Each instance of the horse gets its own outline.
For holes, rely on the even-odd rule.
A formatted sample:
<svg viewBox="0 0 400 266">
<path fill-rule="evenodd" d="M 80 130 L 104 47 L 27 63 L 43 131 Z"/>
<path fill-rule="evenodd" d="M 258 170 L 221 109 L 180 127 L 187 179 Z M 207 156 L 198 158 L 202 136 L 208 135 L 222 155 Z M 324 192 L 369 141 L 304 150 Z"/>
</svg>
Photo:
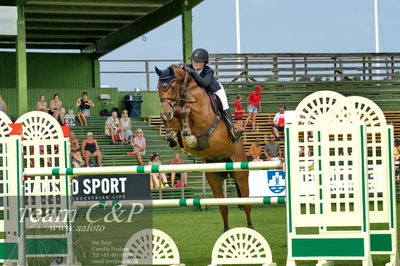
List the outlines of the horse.
<svg viewBox="0 0 400 266">
<path fill-rule="evenodd" d="M 207 163 L 220 162 L 241 162 L 248 161 L 243 144 L 241 140 L 235 143 L 231 140 L 226 125 L 214 111 L 210 97 L 182 67 L 177 65 L 172 65 L 163 71 L 155 67 L 156 72 L 160 78 L 157 86 L 162 107 L 160 115 L 166 130 L 166 138 L 172 147 L 177 144 L 171 129 L 175 132 L 179 132 L 181 142 L 185 151 L 201 158 Z M 223 181 L 228 177 L 228 172 L 205 173 L 207 181 L 211 188 L 214 198 L 223 198 Z M 249 197 L 248 171 L 230 172 L 229 174 L 234 178 L 239 197 Z M 223 231 L 229 230 L 228 215 L 228 206 L 219 206 L 224 226 Z M 253 228 L 250 212 L 251 212 L 251 205 L 242 206 L 246 214 L 247 224 L 247 228 Z"/>
</svg>

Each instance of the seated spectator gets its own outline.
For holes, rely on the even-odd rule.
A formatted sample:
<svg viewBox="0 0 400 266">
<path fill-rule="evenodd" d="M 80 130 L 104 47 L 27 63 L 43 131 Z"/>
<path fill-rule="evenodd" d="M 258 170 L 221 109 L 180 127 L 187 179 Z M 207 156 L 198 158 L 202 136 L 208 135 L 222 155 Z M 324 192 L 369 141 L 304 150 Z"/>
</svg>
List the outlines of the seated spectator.
<svg viewBox="0 0 400 266">
<path fill-rule="evenodd" d="M 133 143 L 133 134 L 131 129 L 131 125 L 132 126 L 130 117 L 128 116 L 128 112 L 127 110 L 123 110 L 120 121 L 120 126 L 122 133 L 122 143 L 125 144 Z"/>
<path fill-rule="evenodd" d="M 177 152 L 174 157 L 170 160 L 170 163 L 171 165 L 184 164 L 184 161 L 183 161 L 179 152 Z M 185 172 L 181 173 L 179 173 L 181 177 L 182 182 L 185 187 L 188 185 L 187 178 L 187 173 Z M 175 179 L 176 173 L 171 173 L 171 186 L 174 187 L 175 183 Z"/>
<path fill-rule="evenodd" d="M 45 101 L 45 96 L 43 95 L 42 94 L 39 98 L 39 100 L 36 104 L 36 111 L 39 111 L 48 112 L 49 109 L 48 108 L 46 100 Z"/>
<path fill-rule="evenodd" d="M 281 152 L 279 143 L 275 142 L 275 135 L 271 133 L 270 136 L 270 140 L 265 146 L 264 152 L 267 161 L 275 161 L 279 160 L 283 161 L 283 158 Z"/>
<path fill-rule="evenodd" d="M 83 155 L 85 159 L 86 165 L 86 167 L 90 167 L 90 157 L 94 156 L 97 157 L 98 166 L 101 167 L 102 165 L 102 154 L 100 150 L 99 146 L 97 142 L 93 137 L 93 133 L 92 132 L 88 132 L 87 134 L 87 138 L 82 142 L 82 149 Z"/>
<path fill-rule="evenodd" d="M 73 160 L 72 165 L 75 167 L 79 167 L 84 165 L 85 163 L 82 158 L 79 150 L 80 146 L 79 145 L 79 141 L 76 137 L 75 133 L 74 132 L 70 132 L 70 138 L 69 136 L 70 145 L 70 149 L 72 160 Z"/>
<path fill-rule="evenodd" d="M 133 140 L 133 150 L 132 152 L 128 152 L 127 155 L 136 155 L 139 163 L 140 165 L 144 165 L 143 163 L 142 156 L 145 155 L 146 143 L 146 141 L 143 135 L 143 131 L 140 128 L 135 131 L 135 136 Z"/>
<path fill-rule="evenodd" d="M 64 114 L 62 111 L 62 100 L 61 102 L 60 97 L 58 94 L 54 94 L 53 99 L 50 103 L 50 111 L 53 116 L 56 120 L 60 119 L 61 123 L 64 124 Z"/>
<path fill-rule="evenodd" d="M 3 113 L 7 112 L 7 106 L 1 95 L 0 96 L 0 111 L 5 112 Z"/>
<path fill-rule="evenodd" d="M 164 185 L 164 187 L 169 187 L 167 180 L 166 174 L 164 173 L 151 173 L 151 180 L 154 188 L 159 188 L 160 186 L 160 181 L 162 181 Z M 160 165 L 162 164 L 160 160 L 159 159 L 159 154 L 158 152 L 154 152 L 150 158 L 148 165 Z"/>
<path fill-rule="evenodd" d="M 280 140 L 280 137 L 279 132 L 283 132 L 285 123 L 284 117 L 285 109 L 286 111 L 286 107 L 285 105 L 281 105 L 279 108 L 279 112 L 277 113 L 276 114 L 273 120 L 274 125 L 273 128 L 273 132 L 276 137 L 277 140 Z"/>
<path fill-rule="evenodd" d="M 400 161 L 400 140 L 396 139 L 394 142 L 394 160 L 396 161 Z"/>
<path fill-rule="evenodd" d="M 116 140 L 118 140 L 122 139 L 121 136 L 121 130 L 119 120 L 117 116 L 118 115 L 116 111 L 113 111 L 111 116 L 106 120 L 105 125 L 105 134 L 111 137 L 112 143 L 112 144 L 116 144 Z"/>
<path fill-rule="evenodd" d="M 74 126 L 76 125 L 75 120 L 75 116 L 73 112 L 73 109 L 72 111 L 71 109 L 67 111 L 67 113 L 64 118 L 64 124 L 68 126 Z"/>
<path fill-rule="evenodd" d="M 77 99 L 76 106 L 77 107 L 79 108 L 78 119 L 81 125 L 87 126 L 88 124 L 87 118 L 90 117 L 90 107 L 95 106 L 93 102 L 92 101 L 88 99 L 88 94 L 87 92 L 83 92 L 82 94 L 82 98 Z"/>
<path fill-rule="evenodd" d="M 256 159 L 258 161 L 260 158 L 262 152 L 262 148 L 260 144 L 260 138 L 257 138 L 255 143 L 251 144 L 250 149 L 247 155 L 248 155 L 248 161 L 250 162 Z"/>
</svg>

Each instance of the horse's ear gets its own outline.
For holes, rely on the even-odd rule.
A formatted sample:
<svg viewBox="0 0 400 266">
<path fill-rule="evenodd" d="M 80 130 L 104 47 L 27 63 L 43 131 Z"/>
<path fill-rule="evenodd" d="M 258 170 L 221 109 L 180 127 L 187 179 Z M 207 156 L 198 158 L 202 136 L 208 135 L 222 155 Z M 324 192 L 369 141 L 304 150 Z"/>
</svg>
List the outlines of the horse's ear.
<svg viewBox="0 0 400 266">
<path fill-rule="evenodd" d="M 172 67 L 167 68 L 169 69 L 169 72 L 170 76 L 175 76 L 175 73 Z"/>
<path fill-rule="evenodd" d="M 161 71 L 158 67 L 157 69 L 157 66 L 155 66 L 155 70 L 158 76 L 161 76 L 162 72 L 162 69 Z"/>
</svg>

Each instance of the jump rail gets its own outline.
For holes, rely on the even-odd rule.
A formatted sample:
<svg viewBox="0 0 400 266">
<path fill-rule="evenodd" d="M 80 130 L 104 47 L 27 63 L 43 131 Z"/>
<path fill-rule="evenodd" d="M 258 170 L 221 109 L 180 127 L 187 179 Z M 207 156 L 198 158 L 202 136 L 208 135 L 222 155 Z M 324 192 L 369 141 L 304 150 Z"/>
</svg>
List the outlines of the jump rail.
<svg viewBox="0 0 400 266">
<path fill-rule="evenodd" d="M 245 162 L 223 163 L 194 164 L 172 165 L 159 165 L 137 166 L 106 167 L 75 168 L 26 168 L 24 174 L 25 177 L 40 176 L 75 175 L 100 175 L 123 174 L 154 173 L 188 172 L 216 172 L 239 171 L 256 170 L 283 169 L 283 164 L 279 161 L 265 161 L 261 162 Z"/>
<path fill-rule="evenodd" d="M 110 207 L 120 203 L 123 206 L 130 206 L 138 204 L 142 204 L 147 207 L 194 207 L 217 206 L 223 205 L 226 206 L 249 205 L 268 205 L 285 204 L 287 198 L 283 197 L 256 197 L 252 198 L 206 198 L 184 199 L 175 199 L 153 200 L 131 201 L 133 200 L 108 201 L 104 202 L 94 201 L 78 202 L 80 201 L 73 202 L 74 207 L 91 207 L 96 204 L 100 207 Z"/>
</svg>

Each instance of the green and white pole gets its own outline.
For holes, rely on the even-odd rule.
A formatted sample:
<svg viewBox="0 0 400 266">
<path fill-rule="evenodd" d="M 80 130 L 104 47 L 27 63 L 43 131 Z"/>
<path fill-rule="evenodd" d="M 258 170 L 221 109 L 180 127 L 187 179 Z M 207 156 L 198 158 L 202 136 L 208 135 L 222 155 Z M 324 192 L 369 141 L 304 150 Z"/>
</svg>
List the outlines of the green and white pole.
<svg viewBox="0 0 400 266">
<path fill-rule="evenodd" d="M 174 199 L 152 200 L 139 200 L 137 201 L 133 200 L 97 201 L 86 201 L 81 202 L 79 201 L 73 203 L 75 207 L 93 207 L 94 205 L 98 205 L 98 207 L 111 207 L 115 205 L 120 204 L 125 207 L 130 207 L 142 204 L 142 205 L 154 208 L 157 207 L 161 208 L 164 207 L 196 207 L 215 206 L 219 206 L 223 205 L 226 206 L 249 205 L 268 205 L 285 204 L 286 200 L 287 199 L 283 196 L 279 197 L 265 197 L 243 198 L 206 198 L 184 199 Z"/>
<path fill-rule="evenodd" d="M 102 167 L 78 168 L 35 168 L 25 169 L 24 176 L 27 178 L 33 176 L 47 176 L 54 175 L 52 176 L 65 175 L 100 175 L 123 174 L 157 173 L 186 172 L 220 172 L 237 171 L 260 170 L 276 170 L 283 169 L 283 164 L 279 161 L 264 161 L 262 162 L 246 162 L 224 163 L 193 164 L 175 165 L 159 165 L 137 166 Z"/>
</svg>

